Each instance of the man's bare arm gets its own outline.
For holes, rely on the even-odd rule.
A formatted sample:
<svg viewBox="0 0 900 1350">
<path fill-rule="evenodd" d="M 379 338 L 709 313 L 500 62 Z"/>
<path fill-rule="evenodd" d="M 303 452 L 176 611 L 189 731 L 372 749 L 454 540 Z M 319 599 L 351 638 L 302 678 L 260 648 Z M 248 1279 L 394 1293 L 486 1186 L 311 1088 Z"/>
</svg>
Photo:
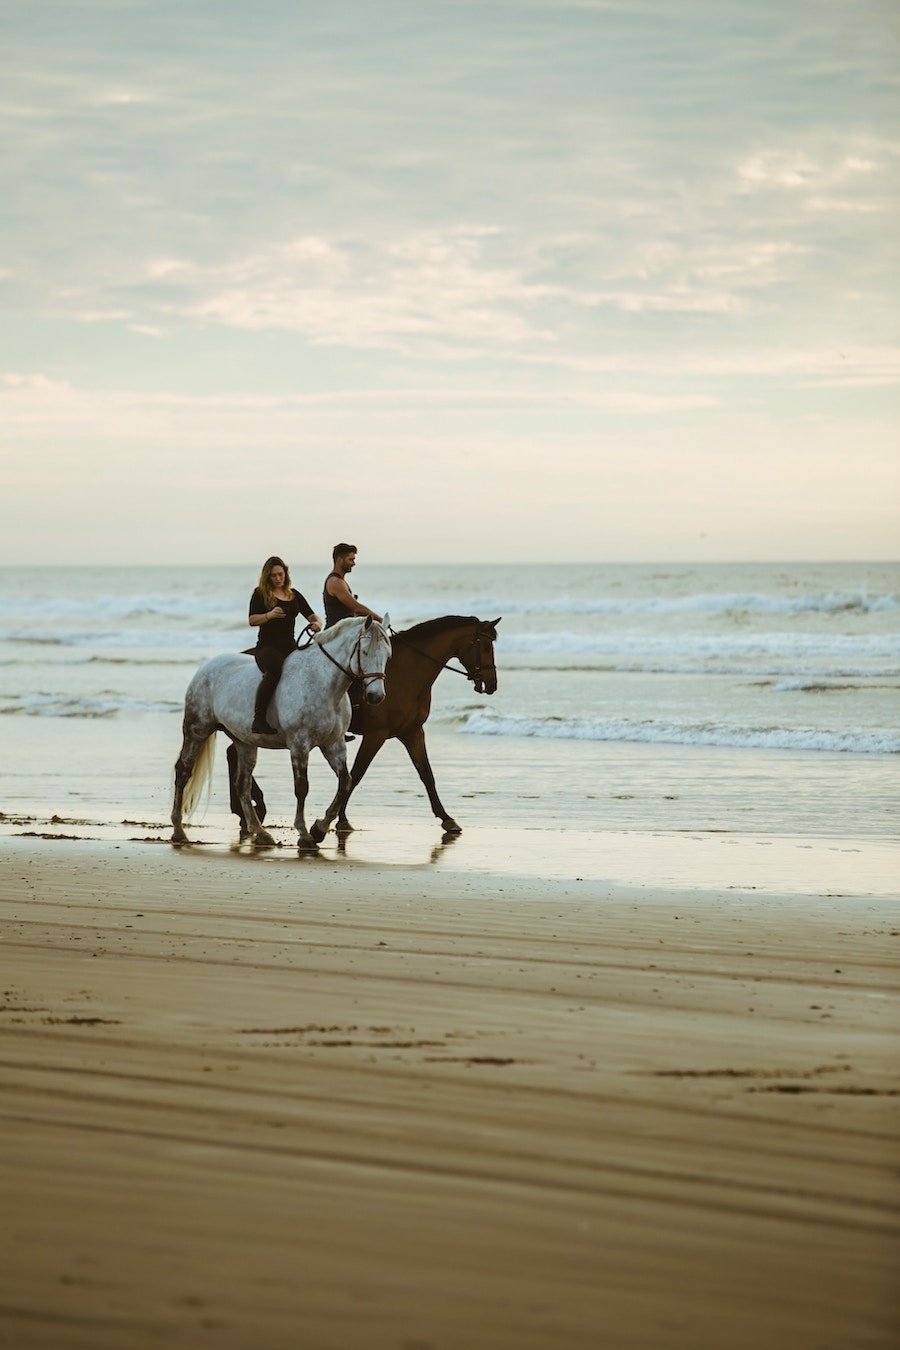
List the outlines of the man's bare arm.
<svg viewBox="0 0 900 1350">
<path fill-rule="evenodd" d="M 350 590 L 345 579 L 336 577 L 330 577 L 325 585 L 328 593 L 338 600 L 350 610 L 352 614 L 363 617 L 370 616 L 380 622 L 383 616 L 358 601 Z"/>
</svg>

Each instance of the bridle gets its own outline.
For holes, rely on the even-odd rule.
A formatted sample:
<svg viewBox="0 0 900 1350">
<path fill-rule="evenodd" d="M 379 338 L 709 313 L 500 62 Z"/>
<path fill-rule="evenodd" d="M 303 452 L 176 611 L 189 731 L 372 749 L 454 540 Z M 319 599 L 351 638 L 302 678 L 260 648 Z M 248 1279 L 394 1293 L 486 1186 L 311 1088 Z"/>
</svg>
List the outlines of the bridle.
<svg viewBox="0 0 900 1350">
<path fill-rule="evenodd" d="M 485 659 L 485 643 L 490 654 L 493 638 L 488 636 L 487 628 L 479 625 L 471 644 L 459 658 L 465 666 L 464 658 L 470 650 L 474 649 L 474 656 L 471 671 L 467 668 L 463 672 L 472 683 L 477 693 L 484 693 L 485 673 L 493 674 L 496 684 L 496 667 L 494 661 Z"/>
<path fill-rule="evenodd" d="M 481 623 L 478 628 L 470 644 L 459 654 L 458 659 L 463 663 L 463 667 L 458 667 L 442 661 L 428 653 L 422 651 L 409 642 L 404 633 L 397 633 L 391 625 L 390 632 L 392 639 L 401 641 L 414 653 L 432 662 L 440 668 L 462 675 L 473 683 L 477 692 L 483 692 L 485 672 L 496 674 L 496 667 L 493 660 L 486 662 L 484 658 L 484 645 L 486 641 L 490 649 L 492 638 L 488 638 L 489 624 Z M 465 667 L 465 658 L 474 647 L 474 658 L 471 670 Z"/>
<path fill-rule="evenodd" d="M 367 673 L 363 671 L 361 647 L 363 636 L 366 631 L 364 626 L 360 631 L 350 655 L 348 664 L 351 668 L 347 668 L 332 655 L 322 643 L 317 644 L 319 650 L 340 670 L 352 681 L 360 681 L 365 685 L 371 682 L 385 679 L 385 671 Z M 359 669 L 355 674 L 352 668 L 354 656 L 356 656 Z M 299 650 L 304 650 L 312 641 L 312 635 L 309 641 Z M 308 627 L 306 631 L 310 631 Z"/>
</svg>

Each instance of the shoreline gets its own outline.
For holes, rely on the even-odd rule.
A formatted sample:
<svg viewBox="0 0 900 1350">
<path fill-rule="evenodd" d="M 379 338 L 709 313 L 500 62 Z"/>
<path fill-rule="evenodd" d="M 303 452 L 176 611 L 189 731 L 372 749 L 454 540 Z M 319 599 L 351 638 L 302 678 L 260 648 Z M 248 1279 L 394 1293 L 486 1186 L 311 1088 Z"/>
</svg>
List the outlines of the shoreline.
<svg viewBox="0 0 900 1350">
<path fill-rule="evenodd" d="M 342 867 L 375 866 L 387 869 L 421 868 L 490 877 L 506 875 L 556 881 L 599 882 L 641 892 L 662 887 L 679 891 L 721 891 L 897 898 L 900 887 L 900 843 L 879 838 L 817 835 L 740 833 L 718 829 L 606 829 L 466 826 L 460 835 L 442 835 L 438 823 L 420 819 L 412 823 L 389 816 L 371 818 L 341 839 L 332 830 L 314 855 L 298 855 L 294 828 L 288 820 L 267 818 L 267 827 L 275 833 L 276 848 L 254 850 L 240 844 L 235 818 L 218 812 L 187 827 L 192 846 L 220 854 L 226 852 L 284 864 L 327 862 Z M 117 822 L 89 817 L 0 812 L 0 838 L 76 844 L 170 845 L 171 824 L 166 820 L 123 819 Z"/>
<path fill-rule="evenodd" d="M 883 897 L 675 890 L 469 870 L 243 854 L 220 849 L 5 837 L 0 865 L 0 912 L 5 932 L 3 1166 L 7 1293 L 2 1317 L 18 1348 L 192 1346 L 211 1334 L 222 1347 L 541 1347 L 815 1348 L 893 1345 L 900 1323 L 893 1277 L 900 1245 L 897 1046 L 900 907 Z"/>
</svg>

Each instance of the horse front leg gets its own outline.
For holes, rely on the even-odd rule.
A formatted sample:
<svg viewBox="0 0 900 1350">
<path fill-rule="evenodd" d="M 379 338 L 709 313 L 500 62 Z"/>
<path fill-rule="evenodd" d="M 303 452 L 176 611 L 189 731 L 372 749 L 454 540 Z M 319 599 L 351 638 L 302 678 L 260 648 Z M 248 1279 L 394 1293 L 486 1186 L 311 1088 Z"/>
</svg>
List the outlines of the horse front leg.
<svg viewBox="0 0 900 1350">
<path fill-rule="evenodd" d="M 256 763 L 258 751 L 256 746 L 235 741 L 234 773 L 232 782 L 234 793 L 240 810 L 241 822 L 241 840 L 248 838 L 255 846 L 266 847 L 274 847 L 276 841 L 262 825 L 252 801 L 252 774 Z"/>
<path fill-rule="evenodd" d="M 386 740 L 386 735 L 376 734 L 371 735 L 367 733 L 364 737 L 355 758 L 351 774 L 351 786 L 338 813 L 336 830 L 338 834 L 344 834 L 352 832 L 353 828 L 346 815 L 346 805 L 352 792 L 358 787 L 368 768 Z"/>
<path fill-rule="evenodd" d="M 303 850 L 317 850 L 317 841 L 305 826 L 305 805 L 309 787 L 308 770 L 309 747 L 304 744 L 291 746 L 291 755 L 295 795 L 297 803 L 294 825 L 298 833 L 298 849 Z"/>
<path fill-rule="evenodd" d="M 325 838 L 335 817 L 342 813 L 353 786 L 351 774 L 347 765 L 346 745 L 342 734 L 338 740 L 322 748 L 322 754 L 337 776 L 338 782 L 336 794 L 323 816 L 315 821 L 310 831 L 314 841 L 320 842 Z"/>
<path fill-rule="evenodd" d="M 421 725 L 414 731 L 398 738 L 405 747 L 416 770 L 426 790 L 434 815 L 440 819 L 445 833 L 458 834 L 462 832 L 462 828 L 448 813 L 441 802 L 437 792 L 434 777 L 427 754 L 424 729 Z"/>
</svg>

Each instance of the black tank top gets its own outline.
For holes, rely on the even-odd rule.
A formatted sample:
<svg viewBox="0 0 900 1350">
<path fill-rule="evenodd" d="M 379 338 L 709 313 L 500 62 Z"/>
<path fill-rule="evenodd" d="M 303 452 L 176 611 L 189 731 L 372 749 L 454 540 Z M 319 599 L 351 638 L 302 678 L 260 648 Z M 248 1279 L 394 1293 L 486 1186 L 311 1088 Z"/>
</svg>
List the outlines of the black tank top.
<svg viewBox="0 0 900 1350">
<path fill-rule="evenodd" d="M 323 604 L 325 616 L 325 628 L 332 626 L 344 618 L 353 617 L 353 612 L 342 602 L 330 594 L 327 589 L 327 581 L 334 577 L 341 579 L 339 574 L 333 571 L 326 579 L 325 587 L 323 591 Z"/>
</svg>

